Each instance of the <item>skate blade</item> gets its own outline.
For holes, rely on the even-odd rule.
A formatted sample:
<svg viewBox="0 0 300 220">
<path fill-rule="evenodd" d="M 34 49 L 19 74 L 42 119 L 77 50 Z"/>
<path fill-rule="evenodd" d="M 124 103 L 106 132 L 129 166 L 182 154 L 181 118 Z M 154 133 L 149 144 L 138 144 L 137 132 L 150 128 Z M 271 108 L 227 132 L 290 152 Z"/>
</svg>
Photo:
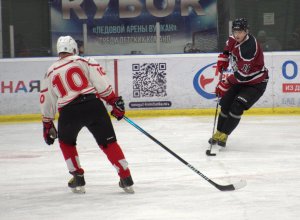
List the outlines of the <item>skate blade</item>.
<svg viewBox="0 0 300 220">
<path fill-rule="evenodd" d="M 129 186 L 130 187 L 126 187 L 122 188 L 126 193 L 133 194 L 135 193 L 133 187 Z"/>
<path fill-rule="evenodd" d="M 71 188 L 71 190 L 72 192 L 78 194 L 83 194 L 87 191 L 85 191 L 85 187 L 83 186 L 77 186 L 79 187 Z"/>
</svg>

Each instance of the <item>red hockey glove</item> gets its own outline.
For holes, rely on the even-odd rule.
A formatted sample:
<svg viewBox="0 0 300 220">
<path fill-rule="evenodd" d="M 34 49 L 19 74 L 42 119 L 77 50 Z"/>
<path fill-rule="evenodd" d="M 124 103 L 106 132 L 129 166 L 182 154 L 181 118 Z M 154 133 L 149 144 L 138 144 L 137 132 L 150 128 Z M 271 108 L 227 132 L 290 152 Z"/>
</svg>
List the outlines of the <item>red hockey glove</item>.
<svg viewBox="0 0 300 220">
<path fill-rule="evenodd" d="M 219 97 L 223 97 L 229 89 L 231 86 L 231 85 L 226 79 L 224 80 L 219 81 L 218 85 L 217 83 L 216 91 L 215 91 L 217 96 Z"/>
<path fill-rule="evenodd" d="M 114 116 L 116 118 L 118 119 L 116 120 L 121 120 L 123 117 L 125 113 L 125 109 L 124 102 L 122 98 L 122 96 L 118 96 L 120 97 L 115 97 L 109 100 L 108 103 L 109 104 L 111 105 L 113 109 L 112 108 L 111 115 Z"/>
<path fill-rule="evenodd" d="M 53 121 L 43 121 L 43 133 L 44 139 L 46 143 L 46 144 L 51 145 L 55 142 L 54 141 L 57 137 L 57 131 L 53 123 Z"/>
<path fill-rule="evenodd" d="M 219 54 L 217 64 L 217 68 L 220 73 L 227 69 L 229 65 L 229 56 L 225 54 Z"/>
</svg>

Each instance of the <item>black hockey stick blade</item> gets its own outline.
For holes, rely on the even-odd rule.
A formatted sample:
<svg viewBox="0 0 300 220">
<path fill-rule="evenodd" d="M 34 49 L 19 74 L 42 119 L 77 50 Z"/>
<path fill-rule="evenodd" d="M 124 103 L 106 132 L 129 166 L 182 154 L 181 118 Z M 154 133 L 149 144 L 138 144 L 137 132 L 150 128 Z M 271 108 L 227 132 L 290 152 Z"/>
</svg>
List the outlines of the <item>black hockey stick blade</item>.
<svg viewBox="0 0 300 220">
<path fill-rule="evenodd" d="M 234 184 L 225 185 L 221 185 L 217 184 L 214 186 L 217 188 L 221 191 L 231 191 L 240 189 L 246 186 L 247 184 L 248 183 L 244 180 L 240 180 L 240 181 Z"/>
<path fill-rule="evenodd" d="M 209 149 L 207 150 L 206 151 L 206 155 L 209 156 L 216 156 L 216 153 L 211 153 L 211 150 Z"/>
<path fill-rule="evenodd" d="M 182 158 L 159 141 L 143 129 L 130 119 L 124 115 L 124 120 L 126 121 L 145 135 L 156 143 L 161 147 L 171 154 L 180 161 L 188 167 L 193 171 L 199 175 L 204 179 L 221 191 L 231 191 L 236 190 L 242 188 L 246 186 L 246 182 L 245 180 L 241 180 L 241 181 L 235 184 L 224 185 L 220 185 L 216 183 L 209 178 L 194 167 Z"/>
</svg>

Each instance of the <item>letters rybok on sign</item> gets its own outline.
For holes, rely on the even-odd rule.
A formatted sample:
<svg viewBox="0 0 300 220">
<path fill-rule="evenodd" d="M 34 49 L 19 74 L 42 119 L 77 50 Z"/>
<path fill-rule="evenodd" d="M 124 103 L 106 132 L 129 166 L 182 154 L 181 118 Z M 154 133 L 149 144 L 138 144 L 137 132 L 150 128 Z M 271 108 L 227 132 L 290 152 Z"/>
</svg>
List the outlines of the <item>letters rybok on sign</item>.
<svg viewBox="0 0 300 220">
<path fill-rule="evenodd" d="M 138 0 L 129 0 L 125 1 L 119 0 L 119 18 L 133 18 L 138 17 L 141 13 L 143 8 L 143 4 Z M 85 11 L 81 6 L 84 0 L 75 0 L 71 1 L 67 0 L 62 0 L 62 7 L 63 19 L 70 19 L 70 14 L 72 10 L 76 15 L 79 19 L 88 19 L 87 15 Z M 165 17 L 169 15 L 174 11 L 176 0 L 166 0 L 163 9 L 158 9 L 154 4 L 154 0 L 145 0 L 146 2 L 145 6 L 148 11 L 152 15 L 156 17 Z M 198 16 L 205 15 L 205 13 L 200 4 L 198 0 L 181 0 L 180 2 L 181 16 L 188 16 L 192 8 Z M 105 12 L 108 7 L 110 0 L 92 0 L 96 7 L 96 11 L 94 15 L 93 19 L 99 19 L 103 18 Z"/>
</svg>

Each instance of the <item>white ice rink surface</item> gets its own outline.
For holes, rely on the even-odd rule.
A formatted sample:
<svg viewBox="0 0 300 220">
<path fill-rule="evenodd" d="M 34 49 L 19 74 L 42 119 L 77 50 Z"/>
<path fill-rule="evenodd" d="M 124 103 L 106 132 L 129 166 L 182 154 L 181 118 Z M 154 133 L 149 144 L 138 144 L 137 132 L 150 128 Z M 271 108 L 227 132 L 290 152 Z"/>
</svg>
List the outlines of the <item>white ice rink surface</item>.
<svg viewBox="0 0 300 220">
<path fill-rule="evenodd" d="M 208 117 L 169 117 L 163 118 L 131 119 L 137 124 L 208 177 L 219 184 L 235 183 L 241 179 L 247 180 L 247 186 L 237 191 L 221 192 L 131 125 L 124 120 L 118 122 L 113 120 L 119 142 L 128 160 L 135 183 L 135 194 L 126 194 L 118 186 L 118 177 L 115 171 L 86 129 L 81 131 L 78 141 L 78 149 L 82 166 L 85 170 L 86 194 L 72 194 L 66 185 L 70 177 L 57 142 L 52 146 L 47 146 L 42 139 L 42 123 L 0 124 L 0 190 L 0 220 L 7 220 L 92 220 L 96 219 L 107 220 L 242 220 L 300 220 L 300 116 L 244 116 L 239 126 L 233 133 L 227 143 L 227 148 L 215 157 L 206 157 L 205 152 L 208 146 L 207 141 L 212 132 L 213 116 Z"/>
</svg>

